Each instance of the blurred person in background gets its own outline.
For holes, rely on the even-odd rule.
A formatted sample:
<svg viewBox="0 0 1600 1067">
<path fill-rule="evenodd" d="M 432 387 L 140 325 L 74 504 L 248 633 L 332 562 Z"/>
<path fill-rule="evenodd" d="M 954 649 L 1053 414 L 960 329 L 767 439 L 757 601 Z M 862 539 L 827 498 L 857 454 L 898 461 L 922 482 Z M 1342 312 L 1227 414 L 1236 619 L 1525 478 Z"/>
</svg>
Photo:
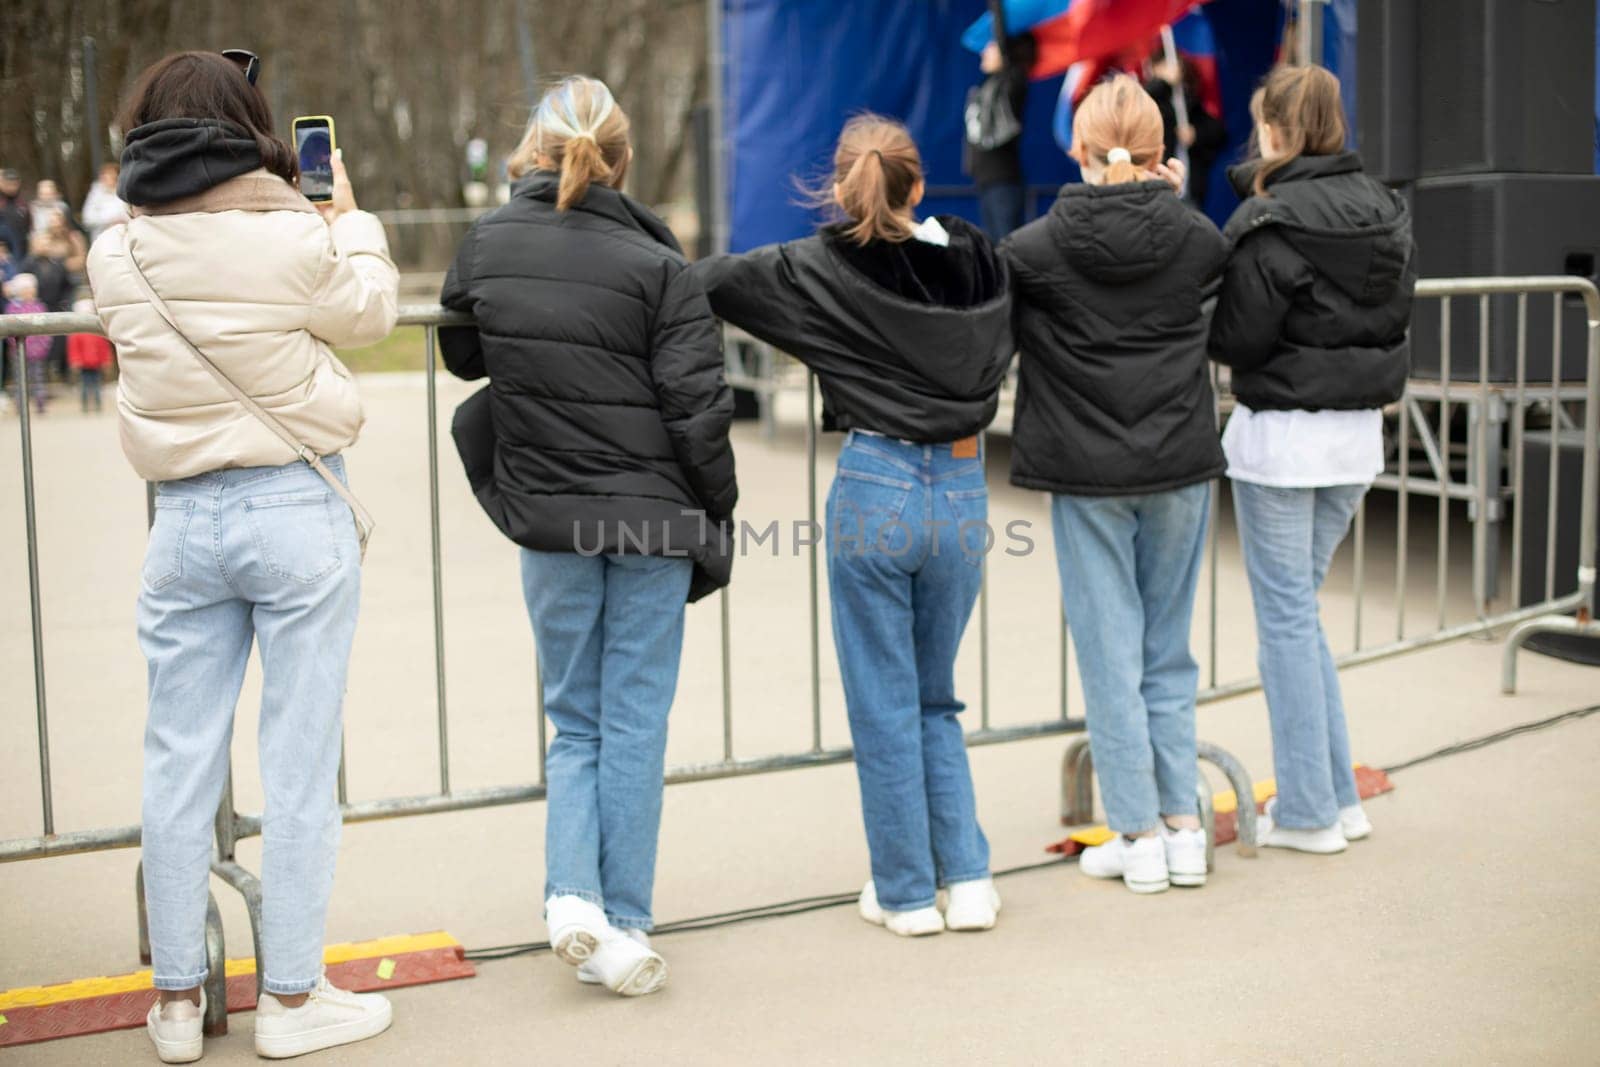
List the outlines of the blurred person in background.
<svg viewBox="0 0 1600 1067">
<path fill-rule="evenodd" d="M 34 233 L 29 240 L 29 253 L 19 266 L 19 270 L 31 273 L 37 280 L 39 298 L 51 312 L 69 311 L 85 262 L 86 252 L 82 235 L 67 226 L 62 210 L 53 210 L 46 230 Z M 50 354 L 46 365 L 49 372 L 64 382 L 67 376 L 65 337 L 60 336 L 49 337 Z"/>
<path fill-rule="evenodd" d="M 391 1024 L 387 998 L 341 991 L 323 973 L 325 924 L 342 824 L 335 794 L 348 663 L 359 609 L 361 547 L 342 452 L 358 439 L 365 417 L 357 385 L 332 348 L 372 344 L 388 335 L 396 319 L 398 276 L 379 220 L 358 209 L 341 161 L 335 161 L 333 200 L 315 207 L 298 191 L 295 152 L 277 136 L 267 100 L 236 64 L 220 54 L 187 52 L 161 59 L 139 77 L 124 108 L 123 190 L 135 213 L 129 224 L 107 230 L 91 249 L 88 266 L 99 316 L 121 364 L 117 402 L 122 449 L 139 477 L 154 484 L 154 508 L 137 609 L 139 640 L 149 666 L 141 845 L 156 998 L 146 1019 L 147 1032 L 163 1062 L 189 1062 L 201 1058 L 207 970 L 204 934 L 214 817 L 227 777 L 235 714 L 252 645 L 260 647 L 260 770 L 264 795 L 259 997 L 255 1007 L 255 1050 L 265 1058 L 283 1058 L 373 1037 Z M 324 465 L 325 475 L 297 455 L 258 410 Z"/>
<path fill-rule="evenodd" d="M 19 259 L 27 253 L 27 240 L 32 231 L 32 216 L 27 200 L 22 194 L 22 186 L 20 176 L 16 170 L 4 167 L 0 172 L 0 240 L 9 244 L 13 258 Z"/>
<path fill-rule="evenodd" d="M 37 234 L 45 231 L 51 226 L 54 213 L 58 210 L 67 214 L 69 226 L 76 226 L 71 217 L 69 205 L 61 193 L 57 183 L 49 179 L 43 179 L 36 184 L 34 197 L 29 206 L 30 214 L 30 234 Z"/>
<path fill-rule="evenodd" d="M 127 205 L 117 196 L 117 185 L 120 169 L 116 162 L 108 162 L 102 166 L 96 181 L 91 187 L 84 201 L 81 218 L 88 231 L 90 244 L 108 228 L 128 221 Z"/>
<path fill-rule="evenodd" d="M 69 367 L 79 375 L 81 408 L 84 413 L 103 411 L 102 388 L 105 373 L 113 363 L 114 350 L 110 340 L 95 334 L 79 333 L 70 335 L 67 340 Z M 80 299 L 73 306 L 73 312 L 84 315 L 95 315 L 95 305 L 91 299 Z"/>
<path fill-rule="evenodd" d="M 47 397 L 44 367 L 51 350 L 51 338 L 44 336 L 31 336 L 20 340 L 22 356 L 25 361 L 29 390 L 38 412 L 42 414 L 46 411 Z M 36 279 L 30 274 L 20 273 L 4 286 L 5 299 L 4 314 L 41 314 L 51 310 L 39 299 Z M 19 407 L 26 401 L 20 394 L 21 376 L 18 376 L 19 393 L 16 402 Z M 19 341 L 14 339 L 10 343 L 14 352 Z"/>
<path fill-rule="evenodd" d="M 1185 202 L 1203 211 L 1208 192 L 1211 172 L 1227 143 L 1226 126 L 1203 105 L 1202 87 L 1197 68 L 1181 56 L 1176 62 L 1167 60 L 1163 52 L 1159 52 L 1152 58 L 1152 77 L 1145 81 L 1145 89 L 1157 103 L 1163 121 L 1165 158 L 1178 156 L 1180 147 L 1188 153 L 1188 180 L 1184 195 Z M 1186 122 L 1180 122 L 1176 107 L 1179 86 L 1185 102 Z"/>
<path fill-rule="evenodd" d="M 995 245 L 1024 223 L 1026 204 L 1026 186 L 1021 157 L 1023 137 L 1020 132 L 1004 143 L 985 149 L 972 142 L 970 132 L 966 145 L 968 170 L 977 188 L 982 228 Z M 1024 117 L 1031 69 L 1038 51 L 1032 34 L 1022 33 L 1007 38 L 1004 48 L 996 41 L 987 42 L 980 56 L 980 70 L 990 79 L 997 81 L 1019 123 Z"/>
</svg>

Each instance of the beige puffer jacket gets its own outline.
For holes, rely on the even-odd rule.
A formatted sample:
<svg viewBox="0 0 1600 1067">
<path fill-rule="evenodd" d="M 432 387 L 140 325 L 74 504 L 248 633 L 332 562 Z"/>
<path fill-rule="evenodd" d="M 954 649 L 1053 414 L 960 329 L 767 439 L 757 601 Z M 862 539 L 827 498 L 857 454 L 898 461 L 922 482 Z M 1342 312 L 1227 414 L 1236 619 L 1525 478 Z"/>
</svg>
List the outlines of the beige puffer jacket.
<svg viewBox="0 0 1600 1067">
<path fill-rule="evenodd" d="M 347 212 L 330 227 L 299 192 L 276 175 L 260 170 L 236 177 L 193 197 L 138 211 L 131 222 L 103 233 L 89 253 L 88 272 L 100 318 L 117 350 L 121 373 L 117 395 L 122 449 L 139 475 L 149 481 L 177 480 L 217 469 L 288 464 L 296 458 L 291 449 L 226 393 L 142 296 L 128 261 L 130 250 L 191 341 L 234 382 L 319 455 L 335 454 L 356 440 L 365 418 L 356 383 L 329 347 L 376 343 L 392 330 L 396 320 L 398 275 L 380 222 L 368 212 Z"/>
</svg>

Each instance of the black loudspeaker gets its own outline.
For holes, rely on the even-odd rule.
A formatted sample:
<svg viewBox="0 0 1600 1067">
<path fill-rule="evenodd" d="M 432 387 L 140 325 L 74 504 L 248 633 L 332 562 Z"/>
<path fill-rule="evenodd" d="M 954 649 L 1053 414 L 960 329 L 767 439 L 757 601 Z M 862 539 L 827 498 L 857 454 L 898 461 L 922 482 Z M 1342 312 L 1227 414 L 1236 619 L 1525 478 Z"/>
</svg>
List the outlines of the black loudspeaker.
<svg viewBox="0 0 1600 1067">
<path fill-rule="evenodd" d="M 1554 596 L 1576 592 L 1580 526 L 1583 446 L 1582 432 L 1565 430 L 1557 434 L 1545 432 L 1524 435 L 1523 548 L 1521 572 L 1517 577 L 1521 604 L 1536 603 L 1544 599 L 1549 525 L 1549 478 L 1552 459 L 1559 449 L 1555 522 Z M 1539 634 L 1528 641 L 1528 648 L 1583 664 L 1600 665 L 1600 638 L 1558 634 Z M 1600 567 L 1600 547 L 1591 563 Z"/>
<path fill-rule="evenodd" d="M 1409 188 L 1421 278 L 1488 276 L 1575 275 L 1595 280 L 1600 251 L 1600 176 L 1499 174 L 1420 179 Z M 1526 381 L 1551 382 L 1554 372 L 1553 299 L 1562 305 L 1561 379 L 1580 382 L 1586 374 L 1586 318 L 1582 299 L 1577 297 L 1528 296 Z M 1457 297 L 1451 302 L 1451 381 L 1477 381 L 1479 374 L 1479 300 L 1474 297 Z M 1499 296 L 1490 299 L 1490 381 L 1516 381 L 1517 297 Z M 1441 301 L 1432 298 L 1416 300 L 1412 332 L 1412 375 L 1424 378 L 1441 378 Z"/>
<path fill-rule="evenodd" d="M 1381 181 L 1396 184 L 1413 180 L 1418 176 L 1417 114 L 1419 17 L 1418 0 L 1362 0 L 1357 21 L 1358 121 L 1359 149 L 1368 173 Z"/>
<path fill-rule="evenodd" d="M 1596 0 L 1418 0 L 1416 29 L 1418 176 L 1508 172 L 1590 174 L 1594 172 Z"/>
</svg>

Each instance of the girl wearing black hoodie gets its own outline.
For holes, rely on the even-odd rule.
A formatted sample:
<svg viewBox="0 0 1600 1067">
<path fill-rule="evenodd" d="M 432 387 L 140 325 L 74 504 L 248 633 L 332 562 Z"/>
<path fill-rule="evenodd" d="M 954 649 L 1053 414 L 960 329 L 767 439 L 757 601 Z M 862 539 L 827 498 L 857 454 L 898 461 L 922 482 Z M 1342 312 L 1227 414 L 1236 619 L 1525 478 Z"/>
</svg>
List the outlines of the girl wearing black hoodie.
<svg viewBox="0 0 1600 1067">
<path fill-rule="evenodd" d="M 1086 181 L 1065 187 L 1050 214 L 1017 232 L 1001 247 L 1014 279 L 1021 364 L 1013 434 L 1013 483 L 1050 492 L 1065 613 L 1078 643 L 1093 756 L 1110 827 L 1118 836 L 1083 853 L 1080 868 L 1092 877 L 1119 878 L 1136 893 L 1205 883 L 1205 838 L 1198 819 L 1195 705 L 1198 669 L 1189 649 L 1190 622 L 1210 503 L 1210 481 L 1224 471 L 1206 357 L 1206 322 L 1200 305 L 1224 263 L 1224 242 L 1212 223 L 1184 205 L 1159 170 L 1164 133 L 1158 104 L 1135 80 L 1121 75 L 1096 87 L 1075 112 L 1072 148 Z"/>
<path fill-rule="evenodd" d="M 902 124 L 866 114 L 847 123 L 835 152 L 832 197 L 849 218 L 812 237 L 696 264 L 715 313 L 799 358 L 817 373 L 824 402 L 824 427 L 848 433 L 825 511 L 833 624 L 855 751 L 873 876 L 859 901 L 863 918 L 905 936 L 990 928 L 1000 905 L 990 877 L 988 844 L 980 829 L 954 689 L 953 662 L 980 586 L 982 557 L 989 540 L 981 432 L 995 415 L 998 389 L 1012 353 L 1007 271 L 980 230 L 955 217 L 913 219 L 924 188 L 919 152 Z M 935 907 L 940 887 L 949 890 L 945 913 Z"/>
<path fill-rule="evenodd" d="M 1259 665 L 1271 719 L 1278 796 L 1269 805 L 1260 843 L 1315 853 L 1335 853 L 1372 831 L 1356 790 L 1338 676 L 1319 619 L 1317 596 L 1331 561 L 1370 483 L 1384 467 L 1381 407 L 1402 398 L 1409 371 L 1408 327 L 1416 261 L 1405 201 L 1363 173 L 1360 158 L 1348 150 L 1338 82 L 1328 71 L 1314 65 L 1273 71 L 1252 103 L 1260 159 L 1229 173 L 1244 200 L 1224 229 L 1232 248 L 1209 341 L 1212 358 L 1231 367 L 1237 405 L 1222 436 L 1258 627 Z"/>
</svg>

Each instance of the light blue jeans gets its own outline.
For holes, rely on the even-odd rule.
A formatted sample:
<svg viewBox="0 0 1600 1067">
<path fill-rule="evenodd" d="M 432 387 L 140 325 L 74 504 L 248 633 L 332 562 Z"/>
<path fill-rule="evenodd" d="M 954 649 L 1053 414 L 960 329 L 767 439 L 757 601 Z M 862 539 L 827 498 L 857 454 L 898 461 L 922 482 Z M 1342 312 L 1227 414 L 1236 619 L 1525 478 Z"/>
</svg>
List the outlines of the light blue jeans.
<svg viewBox="0 0 1600 1067">
<path fill-rule="evenodd" d="M 547 753 L 546 896 L 575 895 L 603 907 L 613 926 L 649 930 L 662 800 L 668 717 L 678 678 L 686 603 L 694 565 L 688 559 L 630 555 L 592 556 L 524 550 L 520 553 L 524 593 L 536 641 L 546 712 L 557 731 Z"/>
<path fill-rule="evenodd" d="M 290 995 L 313 989 L 322 972 L 324 927 L 341 827 L 335 792 L 348 661 L 357 618 L 360 586 L 359 548 L 351 511 L 308 466 L 298 462 L 280 467 L 223 470 L 158 485 L 138 605 L 138 637 L 148 663 L 149 704 L 144 753 L 142 861 L 156 988 L 191 989 L 207 977 L 204 931 L 215 816 L 228 770 L 234 714 L 253 640 L 258 643 L 264 681 L 259 727 L 260 772 L 264 790 L 262 956 L 265 990 Z M 326 464 L 343 479 L 343 460 L 335 455 Z"/>
<path fill-rule="evenodd" d="M 1210 484 L 1202 483 L 1171 491 L 1135 496 L 1095 497 L 1057 494 L 1052 497 L 1052 515 L 1065 614 L 1078 651 L 1093 760 L 1110 829 L 1131 835 L 1156 829 L 1161 816 L 1193 815 L 1198 811 L 1195 706 L 1199 669 L 1190 652 L 1190 623 L 1210 504 Z"/>
<path fill-rule="evenodd" d="M 985 474 L 981 458 L 953 458 L 950 445 L 922 446 L 852 433 L 842 451 L 826 510 L 832 622 L 853 741 L 873 878 L 880 905 L 895 912 L 933 906 L 939 886 L 989 876 L 989 846 L 977 820 L 976 804 L 954 687 L 954 659 L 980 588 L 982 556 L 989 544 Z"/>
<path fill-rule="evenodd" d="M 1338 674 L 1319 617 L 1318 595 L 1336 549 L 1345 536 L 1368 486 L 1350 485 L 1315 488 L 1280 488 L 1233 480 L 1234 505 L 1255 609 L 1258 637 L 1258 663 L 1269 707 L 1277 789 L 1276 823 L 1291 829 L 1319 829 L 1335 824 L 1339 808 L 1359 803 Z"/>
</svg>

